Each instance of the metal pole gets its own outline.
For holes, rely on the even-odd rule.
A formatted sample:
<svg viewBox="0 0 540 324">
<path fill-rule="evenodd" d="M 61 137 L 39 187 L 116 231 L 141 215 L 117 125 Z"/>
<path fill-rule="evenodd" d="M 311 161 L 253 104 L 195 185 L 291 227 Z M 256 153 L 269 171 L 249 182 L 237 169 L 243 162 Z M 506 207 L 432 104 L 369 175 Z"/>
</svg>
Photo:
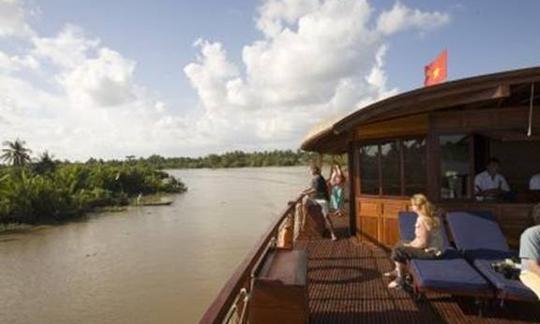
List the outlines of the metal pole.
<svg viewBox="0 0 540 324">
<path fill-rule="evenodd" d="M 532 126 L 533 110 L 534 92 L 534 81 L 531 85 L 530 104 L 529 113 L 528 124 L 528 128 L 527 135 L 529 138 L 532 134 Z"/>
</svg>

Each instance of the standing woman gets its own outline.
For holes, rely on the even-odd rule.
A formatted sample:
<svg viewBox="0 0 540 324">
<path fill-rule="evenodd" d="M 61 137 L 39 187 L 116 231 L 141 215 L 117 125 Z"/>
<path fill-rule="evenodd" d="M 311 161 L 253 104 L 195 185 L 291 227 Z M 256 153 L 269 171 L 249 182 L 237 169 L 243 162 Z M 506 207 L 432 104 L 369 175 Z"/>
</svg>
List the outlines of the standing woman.
<svg viewBox="0 0 540 324">
<path fill-rule="evenodd" d="M 406 273 L 406 264 L 409 259 L 434 259 L 442 256 L 443 244 L 441 233 L 441 226 L 439 218 L 435 216 L 433 205 L 428 200 L 424 194 L 415 194 L 410 200 L 412 210 L 418 215 L 415 227 L 415 239 L 407 243 L 398 243 L 392 250 L 391 258 L 394 262 L 395 266 L 395 270 L 384 274 L 384 276 L 396 278 L 387 286 L 390 288 L 397 288 L 402 286 L 404 282 L 403 279 Z"/>
<path fill-rule="evenodd" d="M 336 216 L 342 216 L 342 210 L 344 199 L 344 189 L 343 187 L 345 182 L 345 178 L 342 170 L 341 169 L 340 165 L 336 163 L 332 166 L 331 170 L 330 183 L 331 189 L 330 206 L 331 210 L 335 213 Z"/>
</svg>

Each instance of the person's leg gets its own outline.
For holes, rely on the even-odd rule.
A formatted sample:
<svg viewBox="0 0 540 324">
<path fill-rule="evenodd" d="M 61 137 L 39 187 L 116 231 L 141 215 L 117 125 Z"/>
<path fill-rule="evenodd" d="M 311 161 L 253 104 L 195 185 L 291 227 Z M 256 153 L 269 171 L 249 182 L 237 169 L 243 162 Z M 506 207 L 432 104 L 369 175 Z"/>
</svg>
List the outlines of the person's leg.
<svg viewBox="0 0 540 324">
<path fill-rule="evenodd" d="M 406 263 L 409 258 L 406 248 L 403 244 L 399 244 L 392 249 L 391 259 L 393 260 L 395 268 L 393 272 L 384 275 L 387 276 L 391 276 L 396 278 L 388 284 L 388 288 L 397 288 L 403 285 L 403 279 L 406 274 L 406 266 L 405 268 Z"/>
<path fill-rule="evenodd" d="M 389 288 L 397 288 L 403 284 L 403 279 L 407 274 L 407 269 L 406 264 L 408 260 L 415 259 L 432 259 L 437 258 L 435 254 L 427 252 L 423 249 L 409 246 L 406 246 L 402 244 L 398 244 L 392 251 L 391 258 L 394 262 L 395 265 L 396 279 L 388 285 Z"/>
<path fill-rule="evenodd" d="M 336 202 L 337 208 L 336 215 L 339 216 L 343 216 L 342 209 L 343 209 L 344 197 L 344 190 L 342 187 L 338 186 L 336 188 Z"/>
<path fill-rule="evenodd" d="M 335 234 L 334 227 L 332 222 L 329 216 L 329 210 L 328 201 L 324 200 L 316 200 L 316 201 L 321 207 L 321 211 L 326 224 L 331 234 L 332 241 L 333 240 L 337 240 L 337 236 Z"/>
</svg>

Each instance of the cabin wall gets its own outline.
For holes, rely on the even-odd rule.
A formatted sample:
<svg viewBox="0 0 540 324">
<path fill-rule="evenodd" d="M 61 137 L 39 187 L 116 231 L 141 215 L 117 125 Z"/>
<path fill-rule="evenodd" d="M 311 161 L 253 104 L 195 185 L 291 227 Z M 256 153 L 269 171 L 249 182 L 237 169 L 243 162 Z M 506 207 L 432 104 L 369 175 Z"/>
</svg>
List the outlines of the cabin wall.
<svg viewBox="0 0 540 324">
<path fill-rule="evenodd" d="M 452 200 L 441 200 L 440 195 L 440 157 L 438 136 L 442 134 L 463 133 L 498 131 L 508 129 L 526 131 L 528 122 L 528 107 L 492 108 L 478 110 L 458 110 L 411 116 L 362 125 L 353 132 L 353 141 L 349 151 L 354 168 L 352 179 L 354 207 L 355 211 L 351 225 L 355 225 L 357 236 L 361 239 L 367 238 L 388 247 L 392 246 L 399 240 L 398 212 L 409 210 L 409 197 L 403 196 L 391 196 L 369 195 L 362 194 L 361 183 L 360 164 L 358 150 L 360 144 L 376 140 L 404 138 L 422 135 L 426 136 L 427 163 L 426 170 L 428 181 L 426 191 L 428 197 L 444 210 L 448 211 L 459 210 L 488 210 L 492 211 L 511 245 L 517 247 L 520 235 L 523 230 L 532 224 L 530 212 L 534 204 L 530 203 L 488 203 L 478 202 L 472 199 Z M 471 186 L 476 167 L 483 165 L 483 161 L 472 161 L 469 180 Z M 540 116 L 533 118 L 533 134 L 540 134 Z M 486 148 L 486 157 L 489 153 L 489 148 Z"/>
</svg>

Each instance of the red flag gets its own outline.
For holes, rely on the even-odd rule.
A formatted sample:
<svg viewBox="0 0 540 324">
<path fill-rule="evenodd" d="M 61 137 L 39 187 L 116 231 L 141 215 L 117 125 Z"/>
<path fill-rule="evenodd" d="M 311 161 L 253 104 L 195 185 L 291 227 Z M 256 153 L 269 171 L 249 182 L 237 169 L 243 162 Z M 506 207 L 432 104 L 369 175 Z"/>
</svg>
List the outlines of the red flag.
<svg viewBox="0 0 540 324">
<path fill-rule="evenodd" d="M 428 86 L 436 84 L 443 82 L 447 80 L 447 49 L 440 53 L 436 59 L 429 64 L 425 66 L 425 77 L 424 86 Z"/>
</svg>

